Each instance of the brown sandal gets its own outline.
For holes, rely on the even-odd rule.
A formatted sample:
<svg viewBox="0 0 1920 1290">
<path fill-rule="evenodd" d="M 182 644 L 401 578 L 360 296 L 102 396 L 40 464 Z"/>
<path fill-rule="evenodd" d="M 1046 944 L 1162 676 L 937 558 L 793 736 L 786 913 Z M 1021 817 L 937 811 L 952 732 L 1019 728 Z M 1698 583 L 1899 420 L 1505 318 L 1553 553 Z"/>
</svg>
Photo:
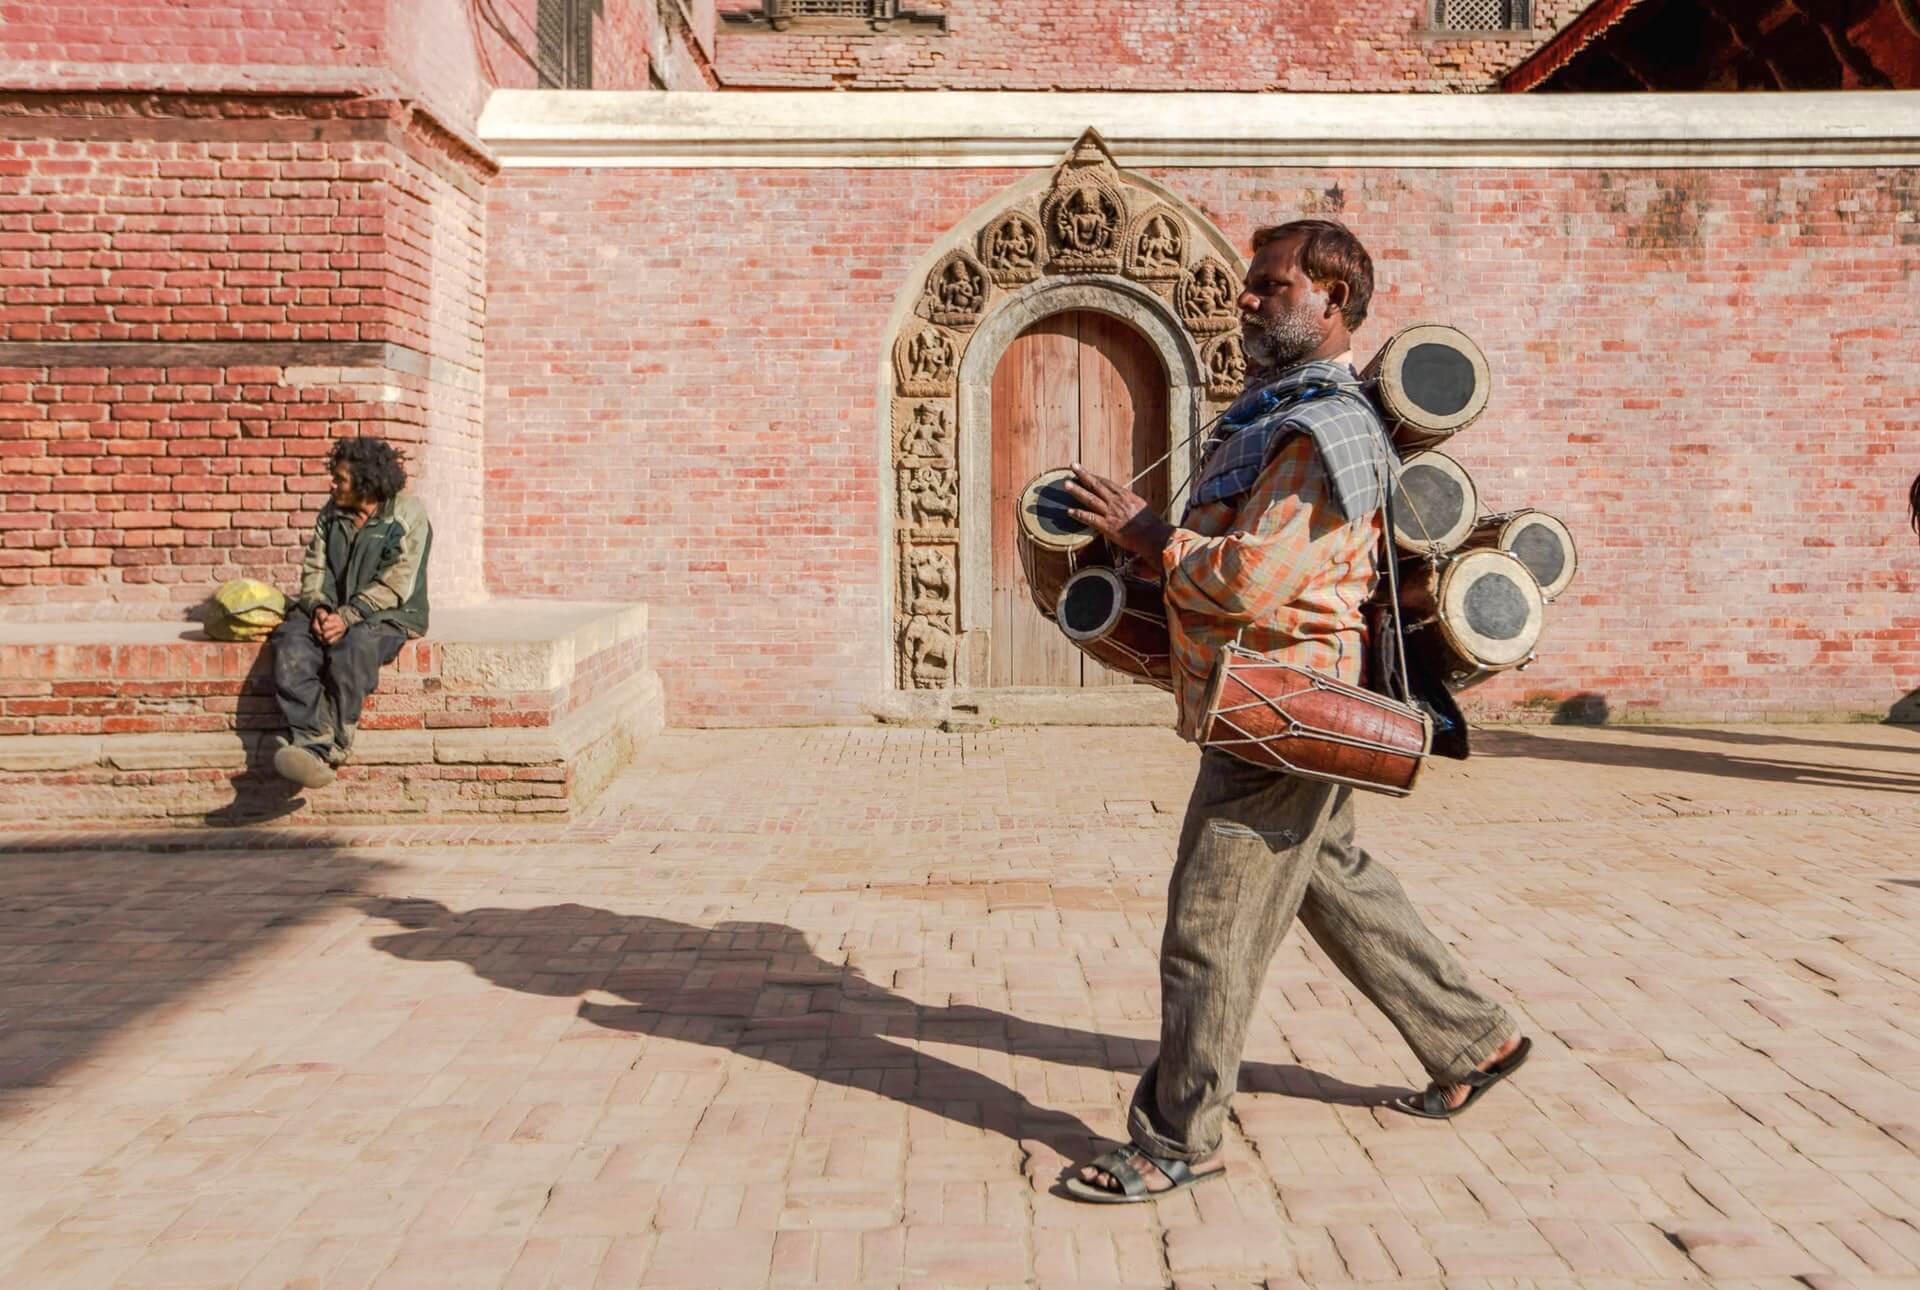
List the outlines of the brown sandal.
<svg viewBox="0 0 1920 1290">
<path fill-rule="evenodd" d="M 1521 1066 L 1531 1051 L 1531 1040 L 1523 1036 L 1512 1053 L 1484 1071 L 1476 1070 L 1468 1072 L 1458 1083 L 1468 1085 L 1468 1096 L 1457 1106 L 1448 1106 L 1447 1087 L 1436 1082 L 1420 1092 L 1403 1095 L 1388 1103 L 1394 1110 L 1424 1118 L 1447 1119 L 1463 1113 L 1485 1092 Z"/>
</svg>

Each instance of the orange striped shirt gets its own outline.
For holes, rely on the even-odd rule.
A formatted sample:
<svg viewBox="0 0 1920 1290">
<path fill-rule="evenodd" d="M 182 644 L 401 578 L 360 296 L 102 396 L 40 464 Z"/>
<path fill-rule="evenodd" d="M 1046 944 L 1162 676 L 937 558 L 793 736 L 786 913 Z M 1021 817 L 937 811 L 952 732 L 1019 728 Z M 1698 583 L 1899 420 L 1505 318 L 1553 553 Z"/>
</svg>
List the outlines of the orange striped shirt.
<svg viewBox="0 0 1920 1290">
<path fill-rule="evenodd" d="M 1238 635 L 1244 648 L 1316 669 L 1353 684 L 1360 680 L 1366 640 L 1361 607 L 1374 587 L 1376 548 L 1383 530 L 1380 511 L 1354 523 L 1343 516 L 1311 436 L 1295 433 L 1280 447 L 1247 494 L 1190 509 L 1162 555 L 1181 737 L 1196 741 L 1216 653 Z"/>
</svg>

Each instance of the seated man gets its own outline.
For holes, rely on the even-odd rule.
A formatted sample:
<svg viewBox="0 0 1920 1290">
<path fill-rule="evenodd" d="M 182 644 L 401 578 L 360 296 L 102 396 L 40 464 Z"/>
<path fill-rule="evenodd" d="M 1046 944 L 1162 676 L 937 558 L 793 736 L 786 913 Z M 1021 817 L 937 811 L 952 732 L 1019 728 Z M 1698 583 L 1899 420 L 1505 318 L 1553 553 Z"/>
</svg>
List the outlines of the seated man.
<svg viewBox="0 0 1920 1290">
<path fill-rule="evenodd" d="M 335 768 L 346 760 L 366 696 L 376 689 L 380 667 L 392 661 L 408 639 L 424 635 L 428 624 L 428 563 L 432 531 L 422 504 L 403 490 L 407 478 L 396 449 L 378 437 L 356 437 L 336 441 L 327 460 L 332 482 L 330 501 L 320 509 L 304 558 L 299 601 L 271 637 L 277 698 L 288 725 L 287 743 L 276 751 L 273 764 L 279 776 L 308 788 L 323 788 L 335 779 Z"/>
</svg>

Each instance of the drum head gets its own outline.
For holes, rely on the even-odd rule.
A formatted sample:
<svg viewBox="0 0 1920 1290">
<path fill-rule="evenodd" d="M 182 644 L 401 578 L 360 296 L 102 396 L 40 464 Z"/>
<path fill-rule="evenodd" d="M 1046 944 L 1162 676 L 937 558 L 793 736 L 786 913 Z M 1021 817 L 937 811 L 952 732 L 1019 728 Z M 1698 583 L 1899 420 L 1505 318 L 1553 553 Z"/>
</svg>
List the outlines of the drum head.
<svg viewBox="0 0 1920 1290">
<path fill-rule="evenodd" d="M 1429 452 L 1410 457 L 1402 466 L 1391 509 L 1397 547 L 1415 553 L 1440 553 L 1456 549 L 1473 530 L 1478 504 L 1477 492 L 1469 475 L 1457 462 L 1442 453 Z"/>
<path fill-rule="evenodd" d="M 1077 572 L 1064 586 L 1055 613 L 1056 622 L 1069 639 L 1077 642 L 1101 639 L 1111 633 L 1119 621 L 1125 606 L 1124 585 L 1119 575 L 1107 568 L 1094 568 Z"/>
<path fill-rule="evenodd" d="M 1491 392 L 1490 374 L 1484 354 L 1470 338 L 1455 328 L 1439 324 L 1421 324 L 1406 328 L 1392 336 L 1368 368 L 1377 381 L 1378 400 L 1389 418 L 1400 423 L 1408 433 L 1395 433 L 1395 441 L 1436 442 L 1471 423 L 1485 407 Z"/>
<path fill-rule="evenodd" d="M 1030 481 L 1022 491 L 1017 508 L 1017 520 L 1023 532 L 1036 545 L 1057 550 L 1075 550 L 1093 541 L 1096 535 L 1093 530 L 1068 516 L 1067 511 L 1078 507 L 1078 502 L 1061 487 L 1062 482 L 1075 477 L 1070 467 L 1043 472 Z"/>
<path fill-rule="evenodd" d="M 1552 601 L 1572 582 L 1578 564 L 1571 534 L 1560 520 L 1543 512 L 1527 511 L 1509 522 L 1500 533 L 1499 546 L 1516 556 L 1536 579 L 1545 600 Z"/>
<path fill-rule="evenodd" d="M 1544 602 L 1537 583 L 1519 560 L 1506 552 L 1476 549 L 1452 561 L 1441 578 L 1438 625 L 1450 646 L 1467 662 L 1479 668 L 1501 669 L 1524 663 L 1533 652 L 1544 624 Z"/>
</svg>

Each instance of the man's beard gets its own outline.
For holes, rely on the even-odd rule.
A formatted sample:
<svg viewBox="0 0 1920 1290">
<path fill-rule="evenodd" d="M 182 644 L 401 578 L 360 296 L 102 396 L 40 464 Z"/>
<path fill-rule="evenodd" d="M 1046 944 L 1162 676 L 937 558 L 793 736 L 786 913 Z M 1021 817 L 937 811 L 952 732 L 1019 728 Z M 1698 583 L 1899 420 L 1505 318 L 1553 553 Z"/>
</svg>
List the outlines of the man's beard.
<svg viewBox="0 0 1920 1290">
<path fill-rule="evenodd" d="M 1243 350 L 1251 368 L 1264 372 L 1275 372 L 1296 365 L 1307 358 L 1325 340 L 1325 336 L 1315 328 L 1311 310 L 1304 307 L 1269 323 L 1255 318 L 1242 334 Z"/>
</svg>

